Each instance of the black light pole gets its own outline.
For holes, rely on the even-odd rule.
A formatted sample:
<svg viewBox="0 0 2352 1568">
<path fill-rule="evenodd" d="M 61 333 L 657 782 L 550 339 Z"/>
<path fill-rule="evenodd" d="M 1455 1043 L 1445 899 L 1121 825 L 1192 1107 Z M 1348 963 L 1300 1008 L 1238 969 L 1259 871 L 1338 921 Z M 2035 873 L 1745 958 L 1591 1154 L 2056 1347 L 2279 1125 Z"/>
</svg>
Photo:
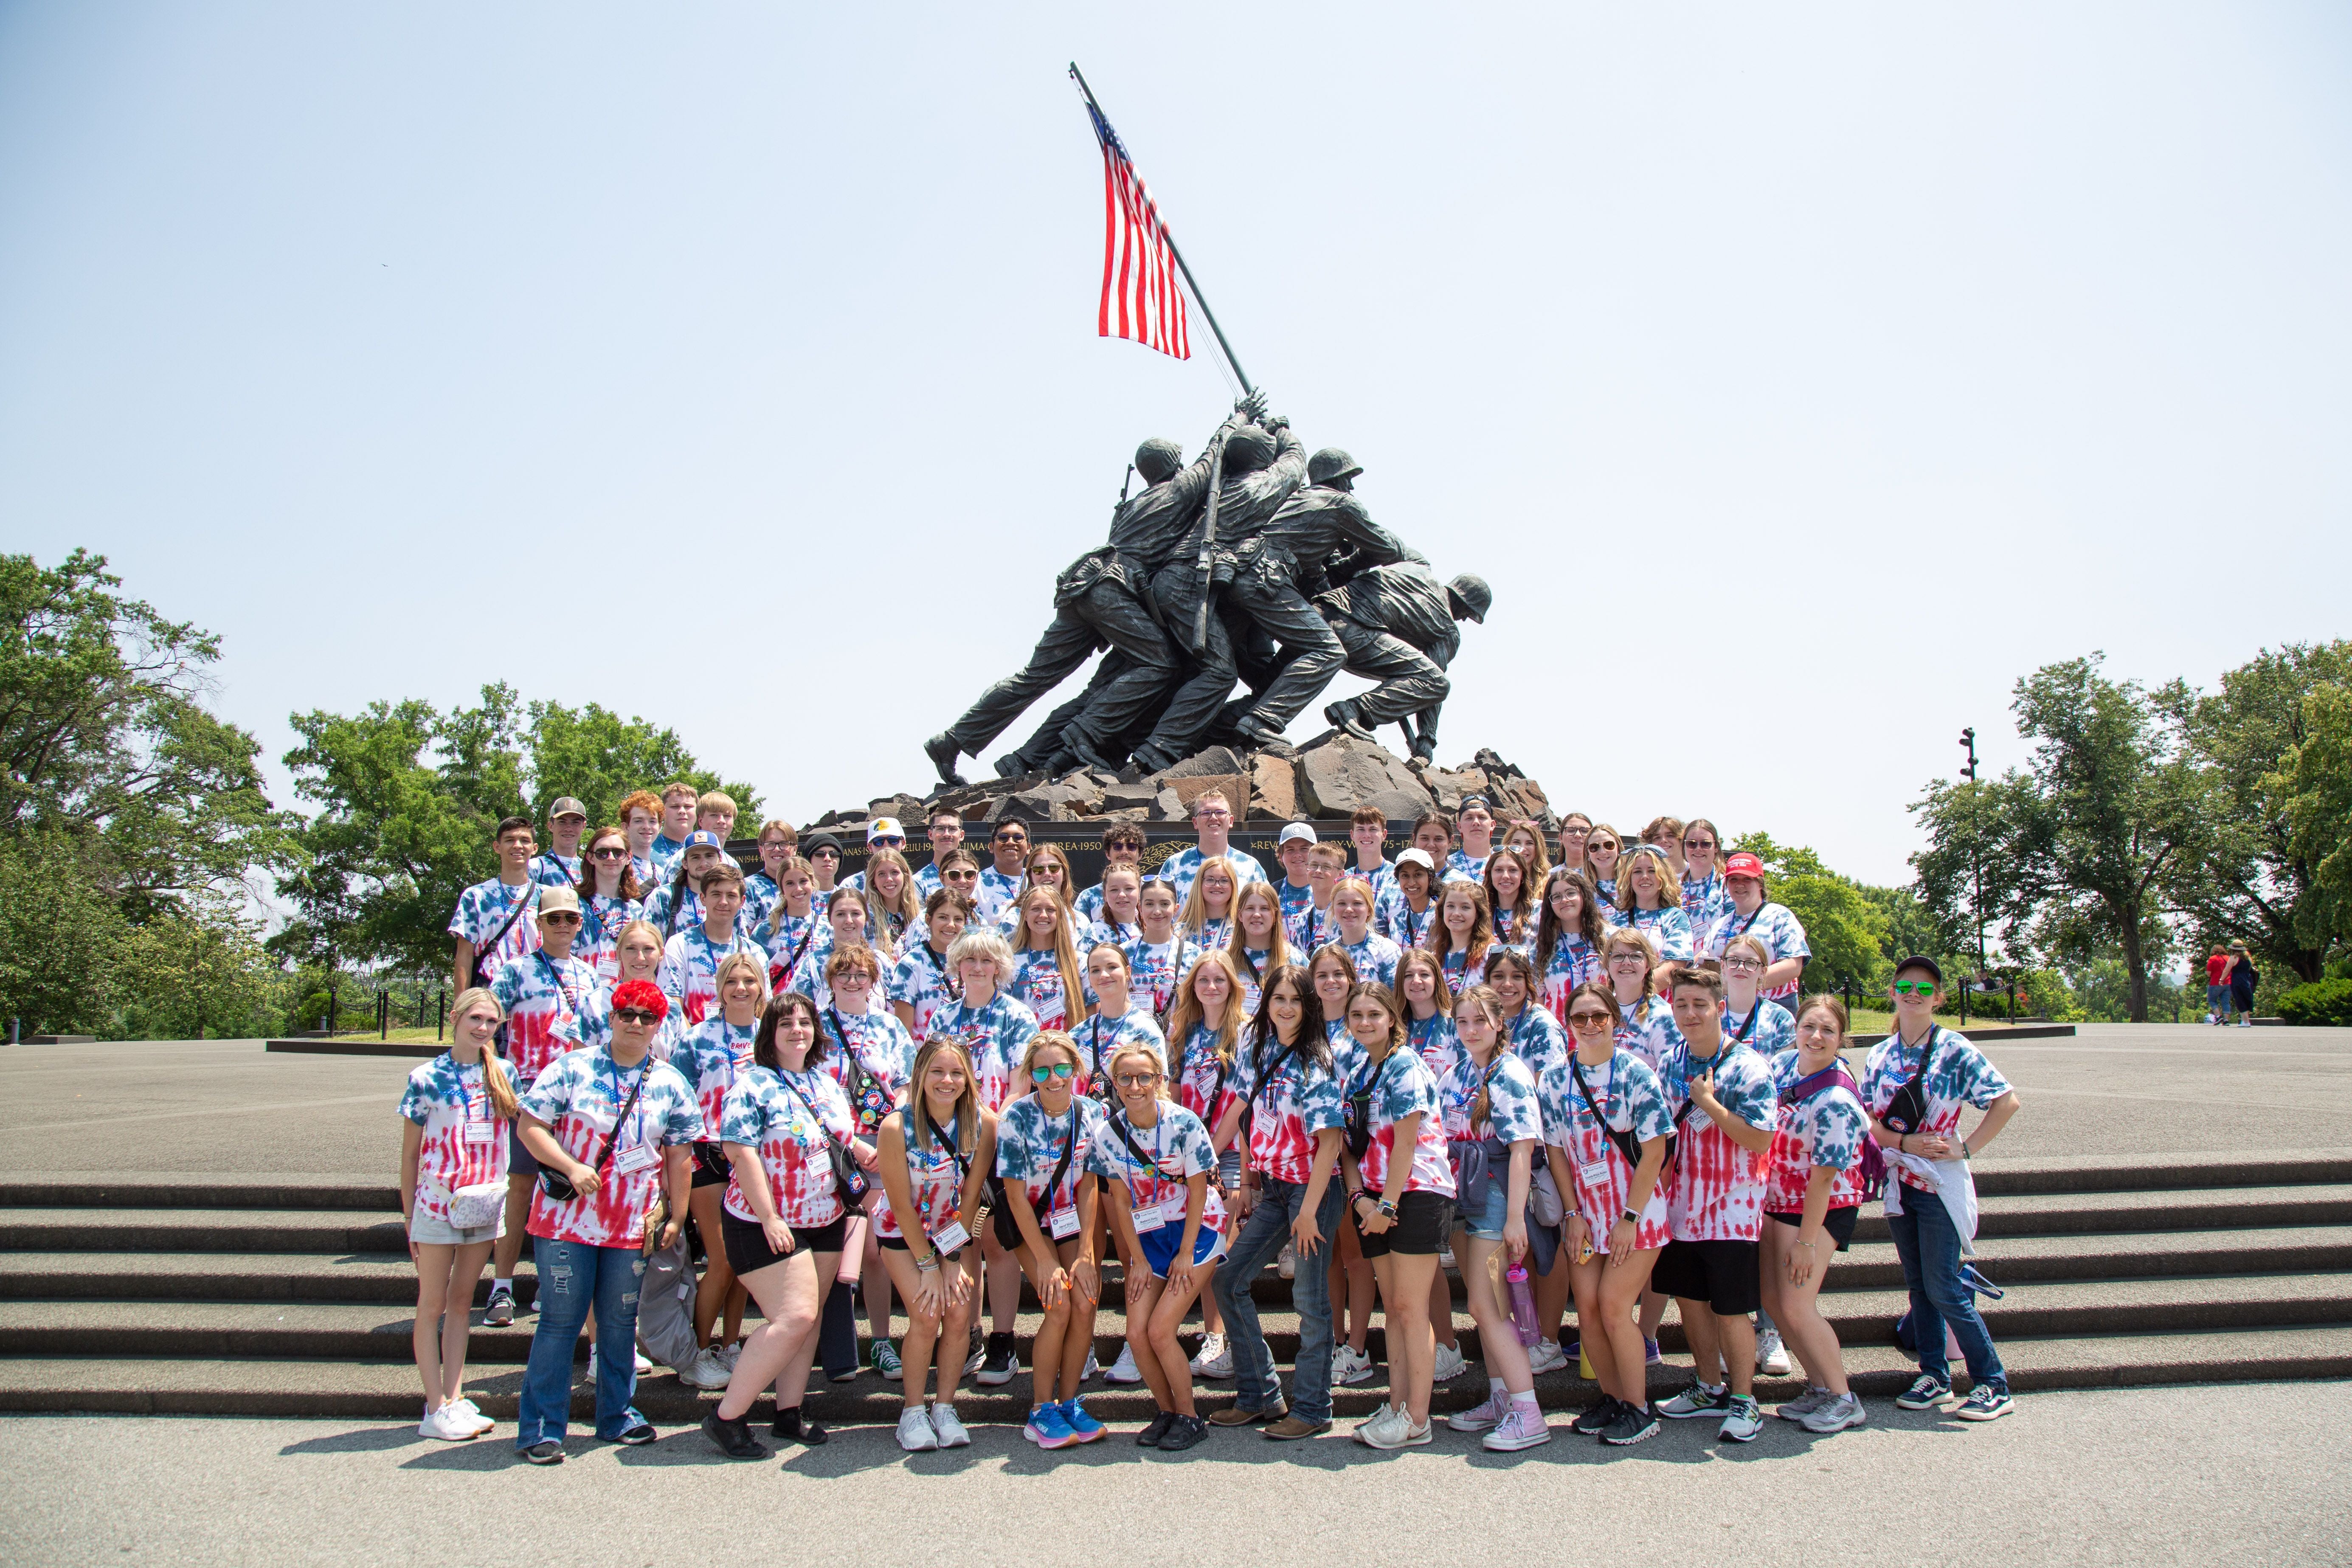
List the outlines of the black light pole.
<svg viewBox="0 0 2352 1568">
<path fill-rule="evenodd" d="M 1973 903 L 1979 931 L 1979 973 L 1983 973 L 1987 963 L 1984 914 L 1982 901 L 1981 835 L 1981 804 L 1972 787 L 1971 795 L 1971 852 L 1974 895 Z M 1979 781 L 1974 727 L 1966 727 L 1958 742 L 1966 748 L 1967 762 L 1961 775 L 1974 785 Z"/>
</svg>

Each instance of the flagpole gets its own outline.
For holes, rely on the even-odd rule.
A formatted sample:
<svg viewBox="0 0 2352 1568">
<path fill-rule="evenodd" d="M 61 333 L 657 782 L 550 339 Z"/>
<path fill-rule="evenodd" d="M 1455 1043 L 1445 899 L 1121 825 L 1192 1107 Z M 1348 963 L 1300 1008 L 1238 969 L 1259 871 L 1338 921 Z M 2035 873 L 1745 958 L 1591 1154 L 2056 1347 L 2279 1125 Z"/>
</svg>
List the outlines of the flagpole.
<svg viewBox="0 0 2352 1568">
<path fill-rule="evenodd" d="M 1160 236 L 1174 259 L 1188 289 L 1207 321 L 1229 366 L 1246 395 L 1255 395 L 1255 389 L 1238 363 L 1226 338 L 1163 220 L 1160 226 Z M 1100 117 L 1107 127 L 1110 122 L 1074 61 L 1069 64 L 1069 73 L 1079 87 L 1089 107 Z"/>
</svg>

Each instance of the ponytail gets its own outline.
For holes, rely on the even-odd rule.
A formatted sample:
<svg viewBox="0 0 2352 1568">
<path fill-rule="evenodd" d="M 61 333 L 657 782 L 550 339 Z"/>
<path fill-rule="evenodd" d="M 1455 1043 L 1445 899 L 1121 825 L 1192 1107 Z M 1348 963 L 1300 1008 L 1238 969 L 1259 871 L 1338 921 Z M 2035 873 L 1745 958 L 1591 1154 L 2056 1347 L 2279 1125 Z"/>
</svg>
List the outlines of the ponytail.
<svg viewBox="0 0 2352 1568">
<path fill-rule="evenodd" d="M 484 1048 L 481 1058 L 486 1093 L 497 1116 L 511 1123 L 519 1120 L 520 1105 L 494 1046 Z M 505 1009 L 493 991 L 487 986 L 469 987 L 457 997 L 449 1016 L 453 1025 L 478 1004 L 486 1003 L 505 1021 Z"/>
</svg>

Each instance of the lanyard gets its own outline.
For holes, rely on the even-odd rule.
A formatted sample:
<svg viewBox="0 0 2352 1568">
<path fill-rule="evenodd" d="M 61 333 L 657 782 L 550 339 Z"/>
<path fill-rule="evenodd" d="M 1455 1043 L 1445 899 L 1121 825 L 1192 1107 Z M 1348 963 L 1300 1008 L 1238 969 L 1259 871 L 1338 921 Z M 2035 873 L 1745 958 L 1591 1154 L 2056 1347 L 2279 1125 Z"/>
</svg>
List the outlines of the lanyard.
<svg viewBox="0 0 2352 1568">
<path fill-rule="evenodd" d="M 1406 947 L 1416 947 L 1420 946 L 1423 925 L 1429 916 L 1426 910 L 1417 920 L 1407 902 L 1403 907 L 1403 917 L 1407 937 Z"/>
<path fill-rule="evenodd" d="M 577 1013 L 578 1000 L 562 973 L 547 956 L 544 950 L 535 950 L 534 955 L 563 999 L 567 1016 Z"/>
<path fill-rule="evenodd" d="M 606 1057 L 612 1071 L 611 1097 L 615 1107 L 616 1116 L 613 1137 L 613 1147 L 615 1151 L 626 1142 L 633 1142 L 623 1138 L 619 1117 L 620 1109 L 626 1103 L 638 1102 L 652 1059 L 650 1052 L 639 1068 L 635 1082 L 625 1102 L 621 1093 L 621 1067 L 607 1050 Z M 637 1136 L 632 1141 L 642 1145 L 644 1115 L 642 1109 L 637 1109 L 629 1120 Z"/>
</svg>

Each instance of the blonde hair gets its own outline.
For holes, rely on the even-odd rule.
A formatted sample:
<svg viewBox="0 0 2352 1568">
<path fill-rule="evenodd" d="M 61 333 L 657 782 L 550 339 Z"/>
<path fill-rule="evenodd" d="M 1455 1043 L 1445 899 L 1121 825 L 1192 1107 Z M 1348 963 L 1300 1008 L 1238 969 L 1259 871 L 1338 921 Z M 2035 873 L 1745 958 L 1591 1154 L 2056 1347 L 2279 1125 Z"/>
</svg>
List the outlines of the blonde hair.
<svg viewBox="0 0 2352 1568">
<path fill-rule="evenodd" d="M 865 874 L 866 905 L 868 925 L 885 944 L 895 947 L 906 931 L 922 931 L 926 925 L 921 892 L 905 858 L 898 850 L 886 848 L 870 855 Z M 886 900 L 875 884 L 875 870 L 885 864 L 895 865 L 904 876 L 895 905 Z"/>
<path fill-rule="evenodd" d="M 1726 944 L 1720 958 L 1727 958 L 1734 948 L 1743 948 L 1751 952 L 1759 963 L 1769 967 L 1772 960 L 1771 954 L 1762 941 L 1751 933 L 1744 932 L 1730 939 Z"/>
<path fill-rule="evenodd" d="M 1234 1059 L 1243 1010 L 1240 977 L 1232 959 L 1222 950 L 1211 950 L 1197 959 L 1181 981 L 1171 1010 L 1166 1037 L 1178 1070 L 1181 1071 L 1182 1053 L 1192 1029 L 1204 1023 L 1204 1012 L 1194 987 L 1202 968 L 1213 965 L 1223 972 L 1230 988 L 1221 1026 L 1218 1029 L 1213 1048 L 1220 1060 L 1229 1068 Z"/>
<path fill-rule="evenodd" d="M 1066 1053 L 1075 1069 L 1083 1067 L 1083 1060 L 1075 1038 L 1063 1029 L 1040 1030 L 1028 1040 L 1015 1072 L 1016 1093 L 1026 1093 L 1035 1086 L 1030 1073 L 1041 1051 L 1058 1050 Z"/>
<path fill-rule="evenodd" d="M 969 1054 L 958 1038 L 942 1035 L 928 1041 L 916 1055 L 908 1087 L 909 1116 L 912 1125 L 908 1144 L 910 1150 L 927 1147 L 932 1141 L 932 1126 L 923 1086 L 931 1059 L 940 1052 L 951 1052 L 963 1071 L 964 1081 L 954 1109 L 960 1152 L 969 1154 L 976 1152 L 978 1136 L 977 1079 Z"/>
<path fill-rule="evenodd" d="M 1147 1061 L 1160 1080 L 1154 1098 L 1164 1100 L 1170 1099 L 1171 1087 L 1167 1070 L 1155 1053 L 1148 1046 L 1139 1042 L 1130 1041 L 1115 1047 L 1102 1070 L 1111 1088 L 1111 1099 L 1117 1099 L 1117 1078 L 1119 1063 L 1130 1056 L 1140 1057 Z"/>
<path fill-rule="evenodd" d="M 702 812 L 716 809 L 723 809 L 731 816 L 738 814 L 739 808 L 732 797 L 724 791 L 712 790 L 699 794 L 696 802 L 698 817 Z"/>
<path fill-rule="evenodd" d="M 1016 901 L 1016 941 L 1013 945 L 1014 952 L 1036 950 L 1027 917 L 1031 905 L 1041 896 L 1052 901 L 1055 918 L 1052 935 L 1046 949 L 1054 952 L 1064 987 L 1066 1016 L 1074 1017 L 1084 997 L 1081 965 L 1074 942 L 1072 912 L 1052 889 L 1040 886 L 1026 889 Z"/>
<path fill-rule="evenodd" d="M 996 970 L 995 987 L 1000 992 L 1009 980 L 1013 965 L 1011 948 L 1001 934 L 992 931 L 966 928 L 950 945 L 946 956 L 950 971 L 956 971 L 967 958 L 982 958 L 991 962 Z"/>
<path fill-rule="evenodd" d="M 1622 912 L 1633 912 L 1637 907 L 1633 873 L 1644 858 L 1655 860 L 1659 886 L 1659 910 L 1679 908 L 1679 879 L 1666 853 L 1658 846 L 1643 843 L 1626 852 L 1617 866 L 1615 906 Z"/>
<path fill-rule="evenodd" d="M 1244 880 L 1229 858 L 1221 855 L 1203 858 L 1200 865 L 1177 920 L 1179 928 L 1197 935 L 1202 931 L 1208 918 L 1204 887 L 1212 868 L 1223 871 L 1232 890 L 1223 918 L 1231 921 L 1236 908 Z"/>
<path fill-rule="evenodd" d="M 1056 863 L 1061 872 L 1061 884 L 1056 892 L 1066 910 L 1072 909 L 1076 892 L 1073 871 L 1066 852 L 1056 843 L 1033 844 L 1024 856 L 1023 874 L 1016 893 L 1016 902 L 1023 901 L 1033 889 L 1045 885 L 1034 882 L 1032 868 L 1036 858 L 1042 854 Z"/>
<path fill-rule="evenodd" d="M 1615 927 L 1610 929 L 1601 945 L 1602 968 L 1605 976 L 1609 959 L 1620 946 L 1633 946 L 1643 954 L 1646 966 L 1641 996 L 1634 1005 L 1636 1017 L 1646 1023 L 1650 1015 L 1650 1004 L 1656 995 L 1654 981 L 1659 960 L 1656 947 L 1647 933 L 1632 927 Z M 1613 978 L 1610 982 L 1613 994 L 1615 987 Z"/>
<path fill-rule="evenodd" d="M 494 1047 L 484 1048 L 481 1058 L 485 1091 L 497 1116 L 510 1122 L 516 1121 L 520 1112 L 519 1101 Z M 449 1015 L 453 1035 L 456 1022 L 478 1004 L 487 1004 L 501 1023 L 506 1019 L 505 1009 L 490 987 L 473 986 L 459 994 Z"/>
<path fill-rule="evenodd" d="M 1454 1010 L 1457 1014 L 1462 1006 L 1473 1006 L 1485 1017 L 1496 1038 L 1489 1057 L 1487 1077 L 1491 1077 L 1495 1063 L 1514 1050 L 1508 1017 L 1496 992 L 1489 984 L 1480 984 L 1467 987 L 1456 1001 Z M 1483 1080 L 1469 1110 L 1470 1125 L 1475 1129 L 1491 1121 L 1491 1102 L 1486 1083 Z"/>
<path fill-rule="evenodd" d="M 1335 886 L 1332 896 L 1332 906 L 1336 921 L 1336 907 L 1341 895 L 1353 889 L 1362 898 L 1366 910 L 1366 919 L 1368 927 L 1376 910 L 1377 902 L 1369 882 L 1362 877 L 1351 874 L 1342 877 Z"/>
<path fill-rule="evenodd" d="M 1253 880 L 1244 884 L 1233 901 L 1231 914 L 1232 931 L 1224 951 L 1238 973 L 1246 961 L 1247 939 L 1240 917 L 1244 904 L 1253 898 L 1261 898 L 1271 906 L 1274 918 L 1270 925 L 1267 953 L 1261 973 L 1272 973 L 1291 961 L 1279 893 L 1271 883 Z"/>
<path fill-rule="evenodd" d="M 739 951 L 730 953 L 719 963 L 714 975 L 714 987 L 723 996 L 724 988 L 730 973 L 748 970 L 760 987 L 760 1005 L 764 1008 L 769 990 L 765 963 L 747 952 Z"/>
<path fill-rule="evenodd" d="M 626 946 L 633 933 L 641 931 L 651 940 L 657 954 L 656 963 L 659 962 L 658 954 L 665 949 L 666 940 L 659 927 L 642 918 L 626 921 L 614 934 L 614 948 L 616 969 L 620 962 L 620 951 Z"/>
</svg>

